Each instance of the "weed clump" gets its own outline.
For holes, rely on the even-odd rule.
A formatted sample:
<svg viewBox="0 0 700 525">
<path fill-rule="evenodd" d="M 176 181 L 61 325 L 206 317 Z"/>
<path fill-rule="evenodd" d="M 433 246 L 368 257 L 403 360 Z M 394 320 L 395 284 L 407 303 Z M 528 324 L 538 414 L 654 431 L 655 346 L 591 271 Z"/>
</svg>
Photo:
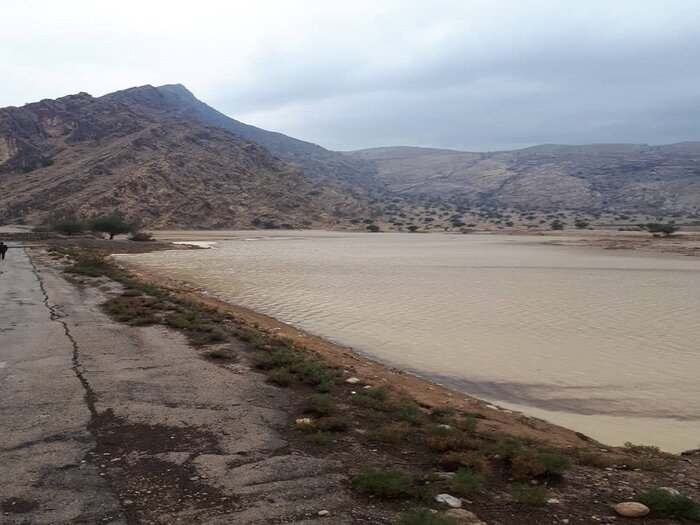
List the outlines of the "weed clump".
<svg viewBox="0 0 700 525">
<path fill-rule="evenodd" d="M 393 422 L 382 427 L 373 434 L 374 438 L 385 443 L 398 443 L 405 439 L 411 432 L 411 426 L 405 422 Z"/>
<path fill-rule="evenodd" d="M 653 489 L 636 497 L 634 500 L 645 505 L 650 509 L 650 516 L 656 518 L 672 518 L 688 520 L 694 522 L 700 522 L 700 505 L 689 498 L 681 495 L 675 494 L 663 489 Z"/>
<path fill-rule="evenodd" d="M 450 484 L 453 492 L 459 496 L 466 498 L 472 497 L 482 489 L 484 481 L 483 477 L 479 474 L 467 469 L 459 469 L 451 480 Z"/>
<path fill-rule="evenodd" d="M 287 368 L 283 367 L 271 371 L 267 376 L 267 381 L 272 384 L 279 386 L 286 387 L 290 386 L 294 381 L 294 375 Z"/>
<path fill-rule="evenodd" d="M 394 416 L 401 420 L 414 424 L 421 424 L 423 417 L 417 404 L 410 397 L 402 397 L 392 410 Z"/>
<path fill-rule="evenodd" d="M 374 496 L 384 498 L 398 498 L 410 496 L 413 483 L 413 479 L 411 475 L 405 471 L 398 469 L 389 469 L 383 470 L 371 468 L 367 468 L 353 478 L 352 482 L 354 490 L 363 495 Z"/>
<path fill-rule="evenodd" d="M 543 506 L 547 503 L 548 493 L 546 487 L 539 485 L 518 484 L 513 490 L 512 496 L 514 501 L 524 506 L 533 507 Z"/>
<path fill-rule="evenodd" d="M 216 360 L 225 361 L 230 361 L 235 360 L 237 356 L 234 351 L 229 348 L 215 348 L 206 352 L 205 354 L 208 358 Z"/>
<path fill-rule="evenodd" d="M 331 397 L 327 394 L 314 394 L 311 399 L 309 408 L 309 412 L 318 416 L 327 416 L 333 413 L 336 409 L 332 401 Z"/>
<path fill-rule="evenodd" d="M 539 477 L 552 477 L 561 476 L 564 472 L 570 468 L 570 461 L 568 457 L 562 453 L 551 451 L 541 451 L 537 452 L 524 449 L 519 451 L 510 458 L 512 476 L 517 480 L 527 480 Z"/>
<path fill-rule="evenodd" d="M 465 468 L 484 476 L 488 475 L 491 471 L 491 467 L 487 459 L 478 453 L 473 451 L 463 452 L 452 451 L 441 455 L 438 459 L 439 465 L 446 470 L 450 471 L 454 471 Z"/>
</svg>

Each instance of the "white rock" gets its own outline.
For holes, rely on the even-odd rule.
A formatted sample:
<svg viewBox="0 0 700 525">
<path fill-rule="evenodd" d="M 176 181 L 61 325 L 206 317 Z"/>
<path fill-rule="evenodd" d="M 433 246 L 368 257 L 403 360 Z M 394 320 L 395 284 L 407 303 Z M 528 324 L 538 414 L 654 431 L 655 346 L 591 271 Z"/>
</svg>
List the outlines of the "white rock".
<svg viewBox="0 0 700 525">
<path fill-rule="evenodd" d="M 327 510 L 322 510 L 318 512 L 318 516 L 323 517 L 331 515 L 329 514 L 331 513 Z"/>
<path fill-rule="evenodd" d="M 648 507 L 640 503 L 636 502 L 624 502 L 613 505 L 613 510 L 622 516 L 631 518 L 640 517 L 646 516 L 651 511 Z"/>
<path fill-rule="evenodd" d="M 345 382 L 349 384 L 357 384 L 361 382 L 362 381 L 358 378 L 354 377 L 347 378 Z"/>
<path fill-rule="evenodd" d="M 681 495 L 679 491 L 673 488 L 669 487 L 660 487 L 657 489 L 665 492 L 672 496 L 679 496 Z"/>
<path fill-rule="evenodd" d="M 453 508 L 459 508 L 462 506 L 462 502 L 460 499 L 448 494 L 444 493 L 442 494 L 438 494 L 435 498 L 436 502 L 443 503 Z"/>
<path fill-rule="evenodd" d="M 548 505 L 549 504 L 559 504 L 560 502 L 561 501 L 555 498 L 551 498 L 547 500 Z"/>
</svg>

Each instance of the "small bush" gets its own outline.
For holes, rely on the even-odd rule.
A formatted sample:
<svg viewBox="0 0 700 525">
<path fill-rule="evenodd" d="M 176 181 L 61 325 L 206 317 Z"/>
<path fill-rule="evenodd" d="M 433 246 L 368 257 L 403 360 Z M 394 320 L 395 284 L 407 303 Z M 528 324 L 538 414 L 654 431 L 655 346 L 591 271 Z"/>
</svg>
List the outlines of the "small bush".
<svg viewBox="0 0 700 525">
<path fill-rule="evenodd" d="M 470 414 L 461 419 L 457 425 L 458 428 L 465 431 L 473 432 L 476 430 L 478 421 L 476 417 Z"/>
<path fill-rule="evenodd" d="M 70 236 L 82 233 L 86 229 L 86 225 L 78 221 L 72 220 L 65 220 L 61 221 L 58 221 L 48 225 L 51 230 L 61 234 Z"/>
<path fill-rule="evenodd" d="M 399 419 L 414 424 L 419 424 L 423 419 L 422 415 L 418 406 L 413 400 L 407 397 L 403 397 L 395 406 L 392 413 Z"/>
<path fill-rule="evenodd" d="M 309 411 L 314 414 L 320 416 L 326 416 L 331 414 L 335 411 L 335 407 L 329 395 L 327 394 L 316 394 L 312 396 L 310 403 Z"/>
<path fill-rule="evenodd" d="M 455 414 L 455 408 L 449 407 L 433 407 L 430 414 L 433 419 L 440 423 L 449 424 L 454 416 Z"/>
<path fill-rule="evenodd" d="M 429 509 L 421 508 L 419 509 L 413 509 L 403 513 L 399 517 L 397 525 L 455 525 L 454 521 L 442 517 Z"/>
<path fill-rule="evenodd" d="M 328 368 L 323 361 L 316 359 L 306 360 L 298 361 L 292 365 L 292 370 L 300 382 L 313 386 L 319 387 L 323 386 L 326 390 L 327 385 L 335 385 L 338 375 L 337 371 Z"/>
<path fill-rule="evenodd" d="M 266 378 L 268 382 L 279 386 L 286 387 L 290 386 L 294 381 L 294 375 L 287 368 L 283 367 L 271 371 Z"/>
<path fill-rule="evenodd" d="M 228 361 L 235 360 L 237 356 L 234 351 L 229 348 L 216 348 L 206 352 L 205 354 L 208 358 L 216 360 Z"/>
<path fill-rule="evenodd" d="M 459 469 L 450 482 L 450 489 L 458 496 L 465 498 L 470 498 L 480 491 L 484 485 L 484 479 L 481 475 L 466 469 Z"/>
<path fill-rule="evenodd" d="M 513 477 L 518 480 L 529 480 L 537 477 L 550 476 L 560 476 L 570 468 L 570 461 L 568 457 L 561 453 L 548 451 L 540 452 L 536 452 L 529 450 L 521 450 L 511 457 L 511 469 Z"/>
<path fill-rule="evenodd" d="M 696 522 L 700 522 L 700 505 L 685 496 L 672 494 L 665 490 L 661 489 L 654 489 L 636 497 L 634 500 L 645 505 L 650 508 L 650 516 L 654 518 L 669 518 L 684 519 Z"/>
<path fill-rule="evenodd" d="M 471 450 L 477 450 L 481 448 L 482 442 L 478 439 L 470 436 L 462 432 L 455 432 L 445 435 L 431 435 L 426 438 L 426 445 L 434 452 L 460 451 Z"/>
<path fill-rule="evenodd" d="M 253 359 L 253 364 L 256 368 L 264 370 L 272 370 L 278 368 L 287 367 L 296 361 L 296 357 L 290 352 L 282 349 L 278 349 L 271 352 L 267 352 L 263 354 L 256 355 Z"/>
<path fill-rule="evenodd" d="M 442 455 L 437 459 L 441 467 L 449 471 L 455 471 L 464 468 L 484 476 L 488 475 L 491 470 L 490 465 L 486 458 L 474 451 L 466 452 L 449 452 Z"/>
<path fill-rule="evenodd" d="M 495 437 L 495 441 L 489 445 L 488 449 L 491 454 L 505 460 L 509 460 L 517 454 L 523 447 L 523 442 L 518 438 L 504 434 L 494 434 L 489 437 Z"/>
<path fill-rule="evenodd" d="M 382 427 L 372 435 L 378 440 L 385 443 L 398 443 L 404 440 L 411 432 L 411 426 L 405 422 L 394 422 Z"/>
<path fill-rule="evenodd" d="M 522 505 L 530 507 L 543 506 L 546 504 L 548 497 L 548 493 L 546 487 L 539 485 L 518 484 L 513 490 L 512 494 L 514 501 Z"/>
<path fill-rule="evenodd" d="M 402 470 L 394 469 L 381 470 L 372 468 L 367 468 L 354 478 L 352 482 L 354 490 L 361 494 L 386 498 L 397 498 L 410 496 L 413 483 L 412 475 Z"/>
</svg>

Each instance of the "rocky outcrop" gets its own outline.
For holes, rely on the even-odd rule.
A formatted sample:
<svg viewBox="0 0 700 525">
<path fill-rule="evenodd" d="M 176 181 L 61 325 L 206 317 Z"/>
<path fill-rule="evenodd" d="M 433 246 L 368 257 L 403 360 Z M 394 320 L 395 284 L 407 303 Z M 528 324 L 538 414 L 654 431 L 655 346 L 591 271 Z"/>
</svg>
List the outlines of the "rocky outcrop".
<svg viewBox="0 0 700 525">
<path fill-rule="evenodd" d="M 514 151 L 477 153 L 417 148 L 378 148 L 347 153 L 349 157 L 374 163 L 379 177 L 391 192 L 420 197 L 456 198 L 481 204 L 534 209 L 567 209 L 628 211 L 652 214 L 676 212 L 682 214 L 700 216 L 700 141 L 664 146 L 613 144 L 578 146 L 545 145 Z"/>
<path fill-rule="evenodd" d="M 280 160 L 261 145 L 247 141 L 228 131 L 179 115 L 112 98 L 96 98 L 81 94 L 0 110 L 0 223 L 21 220 L 34 224 L 67 217 L 86 219 L 99 215 L 117 213 L 151 228 L 243 228 L 257 219 L 264 223 L 294 227 L 331 224 L 337 216 L 354 216 L 363 206 L 339 189 L 308 179 L 300 168 Z"/>
</svg>

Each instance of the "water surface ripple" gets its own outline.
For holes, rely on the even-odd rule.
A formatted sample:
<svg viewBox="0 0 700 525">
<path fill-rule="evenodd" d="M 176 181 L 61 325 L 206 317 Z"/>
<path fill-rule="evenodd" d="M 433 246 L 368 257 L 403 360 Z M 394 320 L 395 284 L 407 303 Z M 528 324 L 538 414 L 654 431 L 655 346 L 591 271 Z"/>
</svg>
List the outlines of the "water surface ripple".
<svg viewBox="0 0 700 525">
<path fill-rule="evenodd" d="M 237 234 L 209 250 L 156 252 L 122 258 L 173 278 L 190 281 L 228 301 L 260 311 L 311 332 L 352 347 L 376 359 L 428 376 L 471 394 L 567 426 L 614 445 L 627 441 L 659 445 L 670 451 L 700 447 L 700 260 L 684 257 L 542 245 L 538 238 L 497 236 L 292 232 L 283 235 Z"/>
</svg>

